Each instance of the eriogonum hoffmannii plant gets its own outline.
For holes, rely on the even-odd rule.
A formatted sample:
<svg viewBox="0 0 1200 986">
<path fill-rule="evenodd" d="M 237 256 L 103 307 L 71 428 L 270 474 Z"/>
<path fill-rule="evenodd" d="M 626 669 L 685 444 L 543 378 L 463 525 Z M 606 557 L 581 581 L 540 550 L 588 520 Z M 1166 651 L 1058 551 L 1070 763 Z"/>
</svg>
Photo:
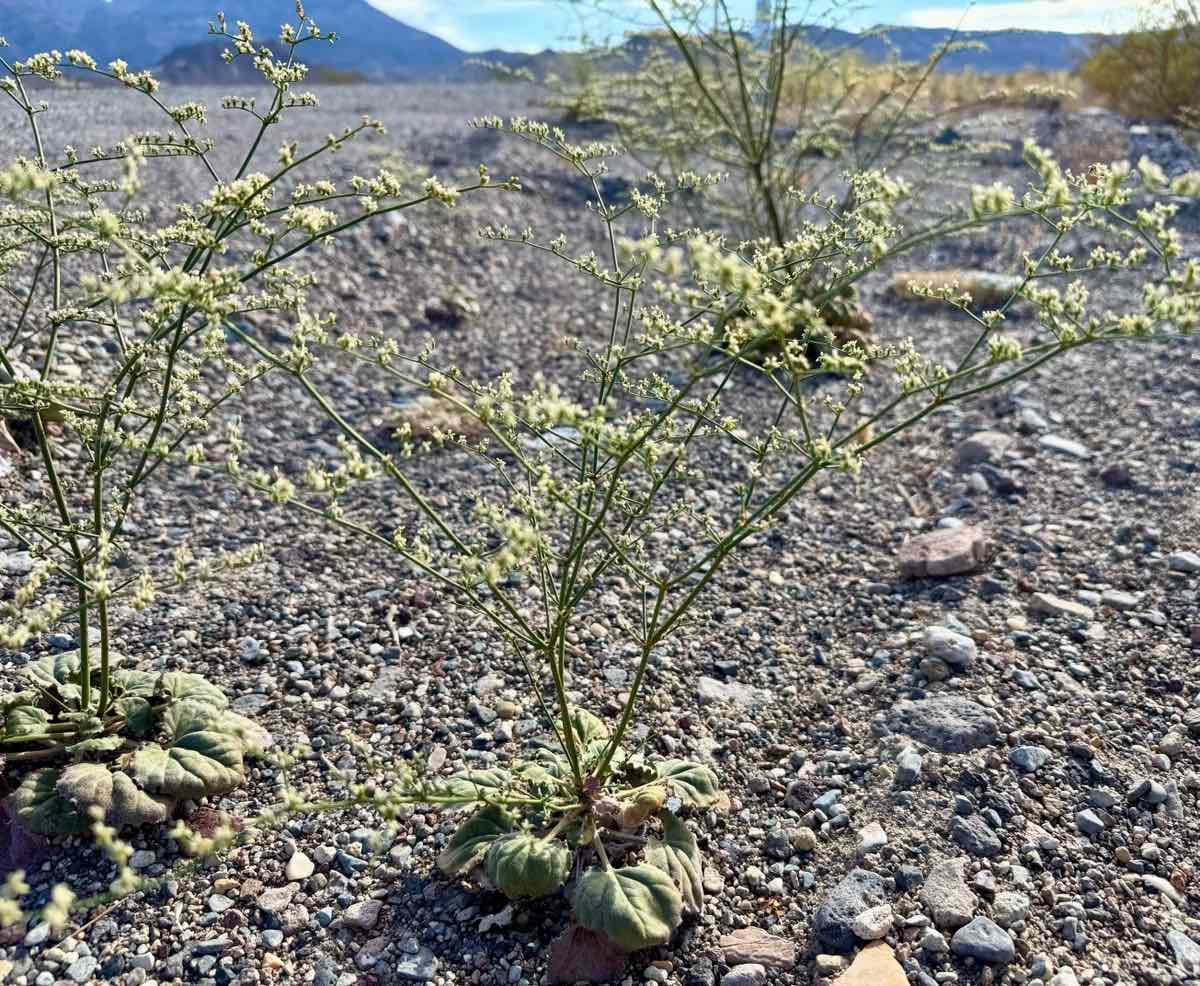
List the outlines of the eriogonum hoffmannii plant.
<svg viewBox="0 0 1200 986">
<path fill-rule="evenodd" d="M 724 563 L 770 529 L 812 482 L 830 470 L 859 473 L 873 449 L 949 405 L 995 390 L 1080 347 L 1190 334 L 1200 313 L 1200 262 L 1184 258 L 1160 192 L 1197 195 L 1197 173 L 1168 182 L 1154 165 L 1098 165 L 1082 176 L 1064 172 L 1047 152 L 1028 144 L 1028 187 L 976 186 L 936 224 L 906 232 L 899 208 L 913 192 L 903 181 L 877 169 L 848 174 L 849 197 L 791 190 L 796 222 L 780 243 L 727 241 L 718 230 L 672 229 L 667 220 L 674 197 L 703 188 L 721 194 L 717 178 L 687 173 L 670 183 L 652 174 L 621 202 L 607 198 L 602 180 L 616 148 L 599 143 L 580 146 L 546 124 L 492 118 L 475 125 L 505 131 L 558 157 L 588 188 L 604 254 L 529 230 L 487 227 L 481 233 L 501 247 L 532 249 L 598 283 L 608 305 L 592 335 L 572 340 L 583 373 L 568 379 L 472 379 L 439 360 L 435 345 L 407 354 L 385 336 L 336 335 L 314 316 L 288 351 L 276 351 L 247 332 L 242 341 L 279 370 L 289 372 L 342 433 L 344 460 L 312 463 L 301 476 L 250 484 L 299 511 L 388 549 L 488 619 L 525 670 L 550 732 L 508 766 L 439 778 L 407 765 L 374 764 L 380 774 L 341 803 L 374 803 L 387 818 L 412 803 L 472 809 L 438 862 L 451 875 L 475 873 L 515 899 L 557 894 L 569 886 L 575 924 L 623 952 L 660 944 L 702 900 L 702 859 L 683 813 L 721 804 L 716 777 L 706 765 L 655 758 L 631 744 L 653 653 L 687 621 Z M 956 285 L 927 285 L 923 292 L 955 308 L 969 329 L 953 362 L 927 359 L 911 339 L 839 344 L 824 305 L 888 262 L 920 246 L 1004 223 L 1021 223 L 1044 240 L 1026 259 L 1004 299 L 979 311 Z M 338 348 L 445 409 L 432 436 L 417 441 L 407 421 L 396 433 L 400 451 L 379 444 L 340 411 L 311 368 Z M 595 598 L 618 579 L 639 599 L 614 625 L 635 654 L 619 713 L 607 720 L 573 700 L 570 675 L 592 672 L 570 642 L 595 611 Z M 423 489 L 418 456 L 466 455 L 481 467 L 468 518 Z M 347 495 L 358 485 L 393 482 L 409 509 L 382 528 Z M 1117 273 L 1137 272 L 1143 287 L 1134 304 L 1097 294 Z M 735 386 L 771 396 L 770 414 L 739 401 Z M 1011 308 L 1019 302 L 1033 317 L 1009 329 Z"/>
<path fill-rule="evenodd" d="M 10 299 L 0 336 L 0 420 L 16 445 L 23 437 L 41 477 L 31 498 L 15 483 L 0 493 L 0 532 L 29 554 L 32 570 L 0 608 L 0 648 L 18 651 L 70 615 L 78 627 L 79 649 L 37 659 L 24 668 L 2 699 L 0 758 L 11 819 L 37 836 L 92 831 L 122 868 L 118 884 L 132 879 L 117 830 L 169 819 L 176 802 L 224 793 L 245 782 L 244 758 L 261 754 L 270 739 L 260 727 L 231 711 L 224 692 L 195 673 L 145 671 L 119 657 L 121 607 L 145 608 L 155 596 L 154 569 L 131 567 L 129 519 L 138 497 L 168 460 L 203 462 L 203 438 L 226 406 L 273 368 L 266 360 L 238 359 L 228 346 L 227 326 L 272 312 L 298 315 L 314 278 L 294 266 L 302 255 L 358 223 L 424 202 L 452 202 L 462 193 L 429 176 L 412 188 L 387 170 L 340 184 L 310 177 L 321 158 L 382 125 L 368 118 L 309 147 L 287 141 L 271 156 L 267 139 L 285 116 L 317 105 L 316 95 L 296 90 L 308 71 L 298 56 L 303 45 L 333 41 L 296 6 L 296 22 L 284 26 L 275 50 L 257 43 L 248 25 L 217 18 L 210 30 L 229 43 L 225 60 L 250 59 L 269 88 L 267 100 L 228 96 L 222 108 L 251 118 L 250 137 L 233 170 L 221 171 L 212 141 L 201 135 L 209 112 L 201 103 L 167 104 L 154 77 L 117 61 L 103 68 L 83 51 L 37 53 L 23 60 L 1 59 L 0 89 L 29 134 L 29 152 L 0 168 L 0 287 Z M 133 134 L 111 146 L 83 150 L 48 147 L 41 120 L 48 107 L 39 95 L 68 74 L 125 89 L 161 109 L 166 132 Z M 143 169 L 166 158 L 184 158 L 200 192 L 165 217 L 144 202 Z M 256 549 L 197 563 L 185 544 L 174 554 L 165 582 L 185 582 L 222 567 L 254 560 Z M 3 901 L 5 920 L 12 918 L 19 887 L 13 883 Z M 474 189 L 489 185 L 483 169 Z"/>
</svg>

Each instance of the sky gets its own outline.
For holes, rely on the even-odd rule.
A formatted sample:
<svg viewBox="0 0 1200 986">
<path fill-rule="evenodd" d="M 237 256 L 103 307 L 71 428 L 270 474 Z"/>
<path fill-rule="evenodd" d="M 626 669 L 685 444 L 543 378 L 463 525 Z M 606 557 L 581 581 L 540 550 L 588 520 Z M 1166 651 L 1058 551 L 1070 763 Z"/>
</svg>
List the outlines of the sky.
<svg viewBox="0 0 1200 986">
<path fill-rule="evenodd" d="M 463 49 L 473 51 L 495 48 L 525 51 L 578 46 L 580 37 L 586 33 L 598 38 L 615 39 L 645 20 L 648 6 L 643 0 L 603 0 L 609 13 L 599 14 L 593 3 L 570 0 L 369 0 L 373 5 L 408 24 L 437 35 Z M 1133 25 L 1137 11 L 1135 0 L 979 0 L 973 4 L 944 0 L 878 0 L 853 4 L 833 0 L 839 12 L 833 20 L 850 29 L 886 24 L 977 29 L 1031 28 L 1072 32 L 1121 31 Z M 753 17 L 755 0 L 727 0 L 734 16 Z M 826 10 L 824 3 L 815 3 L 810 10 Z M 811 19 L 829 22 L 832 18 L 815 16 Z"/>
</svg>

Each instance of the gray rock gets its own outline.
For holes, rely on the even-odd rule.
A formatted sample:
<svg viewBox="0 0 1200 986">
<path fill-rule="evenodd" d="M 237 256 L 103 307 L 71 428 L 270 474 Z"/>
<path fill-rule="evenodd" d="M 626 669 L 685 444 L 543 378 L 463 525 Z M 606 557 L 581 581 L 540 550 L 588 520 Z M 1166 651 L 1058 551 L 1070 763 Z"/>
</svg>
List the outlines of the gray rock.
<svg viewBox="0 0 1200 986">
<path fill-rule="evenodd" d="M 762 689 L 735 681 L 722 681 L 701 675 L 697 687 L 697 698 L 702 705 L 724 702 L 741 707 L 754 707 L 766 704 L 770 698 L 769 693 Z"/>
<path fill-rule="evenodd" d="M 885 937 L 892 928 L 894 920 L 893 910 L 889 904 L 884 903 L 867 909 L 855 916 L 850 927 L 861 940 L 872 941 Z"/>
<path fill-rule="evenodd" d="M 1116 590 L 1107 590 L 1101 596 L 1101 604 L 1115 610 L 1124 611 L 1135 609 L 1140 603 L 1140 595 Z"/>
<path fill-rule="evenodd" d="M 872 822 L 859 831 L 857 847 L 859 853 L 864 855 L 873 853 L 878 851 L 888 844 L 888 837 L 886 832 L 878 822 Z"/>
<path fill-rule="evenodd" d="M 967 885 L 964 874 L 965 860 L 961 857 L 942 859 L 934 864 L 924 882 L 920 895 L 922 906 L 939 928 L 957 929 L 970 921 L 977 905 L 977 898 Z"/>
<path fill-rule="evenodd" d="M 725 973 L 721 980 L 721 986 L 761 986 L 767 982 L 767 971 L 765 967 L 759 964 L 748 963 L 735 966 Z"/>
<path fill-rule="evenodd" d="M 1043 747 L 1032 745 L 1014 747 L 1010 750 L 1008 758 L 1010 763 L 1022 771 L 1032 773 L 1043 767 L 1050 757 L 1050 751 Z"/>
<path fill-rule="evenodd" d="M 958 468 L 967 468 L 983 462 L 999 462 L 1012 442 L 1011 436 L 995 431 L 980 431 L 963 440 L 956 449 L 955 460 Z"/>
<path fill-rule="evenodd" d="M 933 928 L 928 928 L 922 936 L 919 943 L 921 948 L 926 952 L 932 955 L 943 955 L 949 951 L 949 945 L 944 937 L 940 932 Z"/>
<path fill-rule="evenodd" d="M 1106 827 L 1104 822 L 1092 809 L 1086 809 L 1077 813 L 1075 819 L 1077 829 L 1082 833 L 1089 836 L 1099 835 Z"/>
<path fill-rule="evenodd" d="M 96 957 L 88 955 L 77 959 L 67 968 L 66 972 L 69 979 L 76 983 L 84 983 L 90 981 L 98 965 L 98 961 Z"/>
<path fill-rule="evenodd" d="M 1029 896 L 1015 891 L 1004 891 L 996 894 L 993 903 L 993 915 L 997 924 L 1004 928 L 1008 928 L 1024 920 L 1028 914 L 1030 903 Z"/>
<path fill-rule="evenodd" d="M 970 957 L 982 962 L 1001 964 L 1010 963 L 1015 956 L 1015 947 L 1011 936 L 1003 929 L 986 917 L 976 917 L 957 931 L 952 938 L 951 948 L 955 955 Z"/>
<path fill-rule="evenodd" d="M 285 877 L 290 881 L 302 881 L 312 876 L 315 870 L 315 864 L 303 851 L 297 850 L 292 854 L 285 868 Z"/>
<path fill-rule="evenodd" d="M 963 753 L 989 745 L 995 741 L 997 734 L 997 723 L 988 710 L 979 704 L 954 696 L 938 696 L 919 700 L 898 702 L 886 716 L 885 724 L 893 732 L 907 735 L 943 753 Z"/>
<path fill-rule="evenodd" d="M 397 964 L 395 972 L 400 979 L 413 982 L 431 982 L 440 968 L 440 962 L 428 948 L 422 947 L 417 953 L 403 957 Z"/>
<path fill-rule="evenodd" d="M 971 855 L 978 857 L 991 857 L 999 854 L 1003 847 L 999 838 L 981 815 L 976 814 L 968 816 L 955 816 L 951 824 L 950 834 L 956 844 Z"/>
<path fill-rule="evenodd" d="M 1188 975 L 1200 974 L 1200 945 L 1182 932 L 1177 930 L 1167 932 L 1167 941 L 1174 953 L 1176 964 Z"/>
<path fill-rule="evenodd" d="M 926 629 L 924 640 L 925 649 L 928 654 L 943 661 L 954 667 L 968 667 L 974 663 L 977 655 L 977 648 L 973 639 L 968 636 L 940 626 L 933 626 Z"/>
<path fill-rule="evenodd" d="M 814 915 L 812 923 L 813 934 L 822 947 L 834 952 L 845 953 L 854 948 L 857 940 L 853 927 L 854 919 L 861 913 L 880 901 L 884 895 L 883 879 L 879 874 L 861 869 L 854 869 L 830 891 Z"/>
<path fill-rule="evenodd" d="M 1200 554 L 1190 551 L 1182 551 L 1170 554 L 1167 560 L 1169 570 L 1191 574 L 1200 573 Z"/>
</svg>

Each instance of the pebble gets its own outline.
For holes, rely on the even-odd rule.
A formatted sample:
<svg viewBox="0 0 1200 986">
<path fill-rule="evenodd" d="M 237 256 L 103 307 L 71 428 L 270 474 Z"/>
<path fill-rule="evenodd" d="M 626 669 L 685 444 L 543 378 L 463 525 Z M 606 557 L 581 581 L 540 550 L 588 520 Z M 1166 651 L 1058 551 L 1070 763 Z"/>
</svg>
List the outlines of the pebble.
<svg viewBox="0 0 1200 986">
<path fill-rule="evenodd" d="M 970 922 L 977 905 L 977 899 L 966 883 L 964 872 L 966 860 L 960 857 L 941 859 L 933 865 L 924 882 L 920 895 L 922 905 L 939 928 L 956 929 Z"/>
<path fill-rule="evenodd" d="M 767 971 L 765 967 L 759 964 L 747 963 L 732 967 L 721 979 L 722 986 L 761 986 L 767 982 Z"/>
<path fill-rule="evenodd" d="M 940 626 L 931 626 L 926 629 L 924 640 L 925 649 L 928 654 L 954 667 L 964 668 L 972 665 L 977 657 L 977 646 L 971 637 Z"/>
<path fill-rule="evenodd" d="M 955 932 L 951 942 L 951 948 L 955 955 L 974 958 L 982 962 L 1001 964 L 1010 963 L 1015 956 L 1015 948 L 1011 935 L 988 918 L 980 916 L 975 918 Z"/>
<path fill-rule="evenodd" d="M 728 703 L 740 707 L 755 707 L 767 704 L 771 696 L 766 690 L 735 681 L 722 681 L 706 676 L 700 676 L 697 686 L 697 697 L 700 704 Z"/>
<path fill-rule="evenodd" d="M 919 780 L 923 763 L 923 759 L 918 751 L 912 746 L 905 746 L 896 757 L 896 766 L 895 783 L 897 787 L 904 789 L 914 786 Z"/>
<path fill-rule="evenodd" d="M 285 878 L 290 881 L 302 881 L 312 876 L 315 871 L 315 865 L 311 858 L 304 852 L 298 850 L 292 854 L 286 866 L 285 871 Z"/>
<path fill-rule="evenodd" d="M 1024 921 L 1028 914 L 1030 906 L 1030 898 L 1024 894 L 1016 891 L 1003 891 L 996 894 L 993 903 L 993 917 L 997 924 L 1006 929 Z"/>
<path fill-rule="evenodd" d="M 1195 941 L 1179 930 L 1172 930 L 1167 933 L 1167 942 L 1174 954 L 1176 964 L 1188 975 L 1200 974 L 1200 946 Z"/>
<path fill-rule="evenodd" d="M 1077 813 L 1075 817 L 1075 823 L 1078 830 L 1085 835 L 1092 836 L 1099 835 L 1106 827 L 1104 822 L 1092 809 L 1086 809 Z"/>
<path fill-rule="evenodd" d="M 1025 772 L 1032 773 L 1040 769 L 1051 757 L 1050 751 L 1043 747 L 1032 745 L 1013 747 L 1009 752 L 1008 759 L 1012 765 Z"/>
<path fill-rule="evenodd" d="M 888 835 L 878 822 L 872 822 L 858 832 L 857 843 L 857 848 L 860 855 L 867 855 L 877 852 L 888 844 Z"/>
<path fill-rule="evenodd" d="M 440 963 L 429 948 L 422 947 L 414 954 L 405 956 L 398 963 L 395 969 L 396 975 L 402 980 L 414 982 L 429 982 L 433 980 L 440 967 Z"/>
<path fill-rule="evenodd" d="M 979 527 L 965 525 L 961 527 L 941 529 L 914 537 L 903 543 L 898 554 L 898 563 L 902 577 L 912 579 L 942 577 L 976 572 L 986 564 L 990 551 L 988 538 Z"/>
<path fill-rule="evenodd" d="M 883 941 L 876 941 L 862 949 L 847 970 L 836 981 L 835 986 L 908 986 L 908 978 L 890 946 Z"/>
<path fill-rule="evenodd" d="M 67 967 L 67 977 L 77 983 L 85 983 L 91 979 L 99 963 L 94 956 L 88 955 L 78 958 Z"/>
<path fill-rule="evenodd" d="M 1077 441 L 1067 438 L 1051 434 L 1039 436 L 1039 445 L 1043 448 L 1072 458 L 1085 459 L 1090 458 L 1093 453 L 1088 447 Z"/>
<path fill-rule="evenodd" d="M 1094 618 L 1094 613 L 1092 609 L 1080 603 L 1064 599 L 1045 592 L 1039 592 L 1032 594 L 1028 608 L 1032 612 L 1039 613 L 1051 616 L 1071 618 L 1091 622 Z"/>
<path fill-rule="evenodd" d="M 990 857 L 998 855 L 1003 849 L 1002 842 L 980 814 L 965 817 L 956 815 L 951 824 L 950 835 L 955 843 L 971 855 L 978 857 Z"/>
<path fill-rule="evenodd" d="M 864 940 L 872 941 L 885 937 L 893 926 L 894 918 L 891 906 L 885 903 L 867 909 L 855 916 L 852 922 L 851 927 L 855 935 Z"/>
</svg>

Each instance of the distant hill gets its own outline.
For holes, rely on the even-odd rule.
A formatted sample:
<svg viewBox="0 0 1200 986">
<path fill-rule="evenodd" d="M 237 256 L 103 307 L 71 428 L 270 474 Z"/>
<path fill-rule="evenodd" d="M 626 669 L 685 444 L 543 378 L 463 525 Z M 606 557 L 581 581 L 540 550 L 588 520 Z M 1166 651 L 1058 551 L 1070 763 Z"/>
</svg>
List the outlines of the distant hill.
<svg viewBox="0 0 1200 986">
<path fill-rule="evenodd" d="M 104 63 L 121 56 L 135 67 L 164 65 L 167 77 L 189 81 L 231 80 L 215 59 L 221 47 L 215 42 L 202 43 L 219 0 L 0 0 L 0 33 L 11 42 L 18 57 L 42 50 L 82 48 Z M 516 67 L 527 67 L 538 76 L 561 67 L 564 56 L 549 51 L 531 55 L 499 51 L 471 54 L 386 15 L 363 0 L 306 0 L 306 12 L 321 26 L 339 33 L 339 42 L 332 46 L 311 43 L 302 48 L 306 63 L 374 79 L 421 80 L 479 78 L 480 71 L 463 65 L 468 59 L 478 57 Z M 971 69 L 982 72 L 1011 72 L 1026 68 L 1057 70 L 1074 68 L 1099 36 L 1040 31 L 964 32 L 959 39 L 984 41 L 988 50 L 956 53 L 943 63 L 948 70 Z M 248 23 L 265 43 L 274 39 L 281 24 L 294 17 L 293 0 L 237 0 L 227 5 Z M 921 61 L 952 35 L 949 30 L 906 27 L 886 28 L 888 39 L 904 60 Z M 822 47 L 858 47 L 867 59 L 877 61 L 890 56 L 888 42 L 872 34 L 859 35 L 832 28 L 806 28 L 810 41 Z M 644 35 L 627 41 L 624 53 L 636 60 L 649 43 Z"/>
</svg>

